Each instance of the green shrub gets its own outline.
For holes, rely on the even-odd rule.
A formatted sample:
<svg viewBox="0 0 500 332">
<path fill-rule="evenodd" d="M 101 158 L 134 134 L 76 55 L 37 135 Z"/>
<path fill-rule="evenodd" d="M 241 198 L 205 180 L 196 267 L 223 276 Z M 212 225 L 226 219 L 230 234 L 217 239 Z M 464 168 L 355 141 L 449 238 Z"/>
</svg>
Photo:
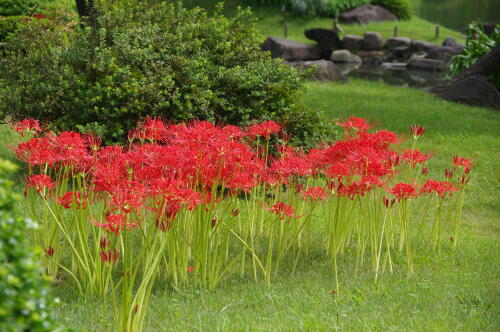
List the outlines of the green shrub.
<svg viewBox="0 0 500 332">
<path fill-rule="evenodd" d="M 53 301 L 50 296 L 47 281 L 43 278 L 41 265 L 34 258 L 31 249 L 25 235 L 27 231 L 28 226 L 24 219 L 15 217 L 13 212 L 14 206 L 19 197 L 12 192 L 12 182 L 5 178 L 16 169 L 12 163 L 5 161 L 0 161 L 0 331 L 8 332 L 13 331 L 35 331 L 39 332 L 48 331 L 56 331 L 57 329 L 50 311 Z"/>
<path fill-rule="evenodd" d="M 16 30 L 23 18 L 23 16 L 19 17 L 20 16 L 13 16 L 15 17 L 1 18 L 0 19 L 0 43 L 4 42 L 8 35 Z"/>
<path fill-rule="evenodd" d="M 397 16 L 401 20 L 409 20 L 412 16 L 412 8 L 409 0 L 372 0 L 371 3 L 375 5 L 379 5 L 386 8 Z"/>
<path fill-rule="evenodd" d="M 0 0 L 0 16 L 4 16 L 23 15 L 27 14 L 37 3 L 37 1 L 29 0 Z"/>
<path fill-rule="evenodd" d="M 455 56 L 452 59 L 450 68 L 451 76 L 456 76 L 474 64 L 478 59 L 487 54 L 500 43 L 500 25 L 496 26 L 493 32 L 490 36 L 486 35 L 477 25 L 469 25 L 468 30 L 468 35 L 466 41 L 466 46 L 463 54 Z M 500 90 L 500 69 L 491 75 L 487 78 Z"/>
<path fill-rule="evenodd" d="M 292 132 L 301 140 L 310 140 L 311 136 L 328 130 L 319 116 L 308 114 L 309 123 L 294 124 L 297 120 L 289 116 L 291 112 L 296 114 L 300 108 L 299 99 L 304 89 L 303 82 L 296 70 L 285 65 L 260 50 L 264 37 L 256 30 L 249 12 L 241 12 L 233 18 L 225 18 L 219 11 L 209 17 L 203 9 L 186 10 L 179 5 L 162 3 L 151 6 L 137 2 L 134 6 L 108 6 L 100 8 L 99 30 L 78 29 L 69 32 L 48 22 L 34 22 L 19 30 L 7 43 L 4 59 L 0 59 L 0 71 L 4 73 L 4 87 L 0 94 L 0 116 L 16 118 L 30 117 L 52 122 L 56 129 L 73 129 L 90 130 L 104 137 L 107 142 L 124 140 L 137 121 L 149 116 L 160 116 L 167 120 L 176 122 L 200 119 L 221 123 L 246 125 L 255 120 L 274 120 L 284 122 L 290 128 L 302 128 L 303 132 Z"/>
</svg>

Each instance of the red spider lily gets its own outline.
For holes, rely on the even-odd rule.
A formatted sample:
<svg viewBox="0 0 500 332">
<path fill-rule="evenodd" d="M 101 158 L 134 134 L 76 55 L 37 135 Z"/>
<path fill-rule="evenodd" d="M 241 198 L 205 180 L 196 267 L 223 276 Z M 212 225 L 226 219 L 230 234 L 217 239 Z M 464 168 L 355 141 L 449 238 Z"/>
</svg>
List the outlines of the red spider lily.
<svg viewBox="0 0 500 332">
<path fill-rule="evenodd" d="M 402 198 L 403 199 L 413 198 L 418 196 L 418 192 L 416 188 L 413 185 L 405 183 L 397 183 L 393 188 L 389 190 L 389 193 L 393 194 L 399 202 Z"/>
<path fill-rule="evenodd" d="M 403 159 L 408 162 L 414 167 L 418 164 L 425 164 L 426 160 L 428 160 L 430 156 L 426 154 L 422 154 L 419 150 L 408 149 L 403 152 Z"/>
<path fill-rule="evenodd" d="M 328 193 L 321 187 L 309 187 L 304 193 L 303 191 L 303 195 L 306 200 L 309 199 L 313 201 L 322 201 L 326 199 L 328 195 Z"/>
<path fill-rule="evenodd" d="M 394 204 L 396 200 L 394 199 L 391 200 L 384 196 L 383 199 L 384 206 L 388 209 L 392 208 L 392 207 Z"/>
<path fill-rule="evenodd" d="M 67 209 L 72 208 L 72 204 L 75 209 L 85 209 L 87 206 L 87 202 L 83 199 L 82 198 L 80 192 L 67 192 L 67 193 L 58 199 L 59 203 L 65 207 Z"/>
<path fill-rule="evenodd" d="M 55 251 L 53 247 L 51 246 L 49 246 L 46 250 L 45 248 L 45 252 L 47 256 L 51 257 L 53 256 Z"/>
<path fill-rule="evenodd" d="M 430 194 L 435 193 L 439 195 L 439 197 L 444 198 L 447 193 L 451 196 L 453 192 L 457 191 L 457 190 L 451 182 L 432 180 L 427 180 L 424 184 L 420 190 L 423 194 L 424 193 Z"/>
<path fill-rule="evenodd" d="M 161 118 L 152 118 L 148 116 L 143 122 L 139 122 L 137 128 L 129 133 L 128 137 L 130 142 L 133 142 L 136 138 L 142 142 L 147 141 L 155 142 L 153 141 L 161 141 L 165 136 L 167 128 Z"/>
<path fill-rule="evenodd" d="M 278 215 L 280 218 L 282 221 L 285 217 L 290 218 L 299 218 L 302 216 L 298 216 L 294 215 L 293 207 L 290 205 L 286 204 L 281 201 L 276 202 L 271 208 L 266 208 L 264 207 L 265 210 L 269 211 L 274 214 Z"/>
<path fill-rule="evenodd" d="M 52 180 L 50 176 L 44 174 L 40 174 L 38 175 L 34 175 L 27 177 L 27 184 L 30 186 L 35 188 L 37 194 L 40 194 L 41 191 L 46 188 L 50 189 L 50 190 L 55 187 L 55 182 Z"/>
<path fill-rule="evenodd" d="M 44 137 L 40 138 L 35 137 L 27 142 L 20 143 L 17 148 L 16 152 L 18 159 L 31 165 L 45 165 L 54 166 L 58 159 L 57 155 L 50 145 L 48 139 Z"/>
<path fill-rule="evenodd" d="M 104 229 L 108 232 L 118 235 L 120 231 L 125 230 L 129 230 L 136 227 L 138 225 L 135 223 L 128 222 L 125 214 L 114 214 L 107 212 L 106 217 L 106 223 L 95 223 L 96 226 Z"/>
<path fill-rule="evenodd" d="M 465 174 L 469 173 L 472 167 L 473 166 L 471 161 L 468 159 L 463 157 L 455 156 L 453 158 L 453 163 L 451 164 L 455 165 L 454 169 L 459 168 L 457 167 L 462 167 L 464 168 L 464 172 Z"/>
<path fill-rule="evenodd" d="M 20 134 L 23 138 L 26 133 L 31 134 L 35 136 L 42 131 L 41 127 L 38 120 L 30 119 L 24 119 L 24 120 L 13 123 L 12 126 L 16 132 Z"/>
<path fill-rule="evenodd" d="M 410 128 L 411 133 L 414 139 L 416 139 L 422 136 L 424 133 L 426 129 L 424 127 L 414 124 L 416 125 L 411 125 Z"/>
<path fill-rule="evenodd" d="M 366 132 L 370 127 L 370 126 L 366 121 L 365 119 L 361 118 L 357 118 L 353 116 L 346 121 L 342 123 L 338 123 L 338 125 L 347 129 L 353 129 L 357 132 Z"/>
<path fill-rule="evenodd" d="M 265 122 L 253 125 L 247 128 L 247 132 L 251 135 L 251 137 L 261 136 L 267 139 L 273 134 L 276 134 L 281 131 L 282 127 L 275 122 L 273 121 L 267 121 Z"/>
<path fill-rule="evenodd" d="M 466 175 L 468 174 L 463 174 L 460 180 L 460 184 L 463 186 L 467 184 L 469 182 L 470 178 L 471 177 Z"/>
<path fill-rule="evenodd" d="M 446 169 L 444 170 L 445 178 L 449 180 L 453 178 L 453 171 L 451 170 Z"/>
<path fill-rule="evenodd" d="M 222 131 L 228 138 L 233 139 L 238 139 L 243 137 L 247 135 L 247 133 L 246 133 L 238 127 L 233 125 L 227 125 L 222 128 Z"/>
<path fill-rule="evenodd" d="M 103 249 L 107 248 L 110 244 L 110 240 L 105 236 L 102 236 L 100 239 L 100 248 Z"/>
<path fill-rule="evenodd" d="M 117 262 L 119 254 L 117 249 L 115 248 L 112 250 L 99 252 L 100 256 L 102 262 L 107 263 L 105 262 L 113 263 L 113 264 Z"/>
</svg>

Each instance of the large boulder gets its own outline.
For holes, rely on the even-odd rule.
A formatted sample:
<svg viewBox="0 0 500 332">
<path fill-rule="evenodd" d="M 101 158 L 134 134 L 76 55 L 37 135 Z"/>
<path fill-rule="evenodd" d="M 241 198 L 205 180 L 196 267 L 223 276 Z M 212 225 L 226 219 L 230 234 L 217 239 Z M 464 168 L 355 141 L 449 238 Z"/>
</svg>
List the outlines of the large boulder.
<svg viewBox="0 0 500 332">
<path fill-rule="evenodd" d="M 442 46 L 446 46 L 451 47 L 464 49 L 465 47 L 463 44 L 459 43 L 452 37 L 448 37 L 443 41 Z"/>
<path fill-rule="evenodd" d="M 334 62 L 345 63 L 362 63 L 362 59 L 358 56 L 354 54 L 353 54 L 348 50 L 336 50 L 331 53 L 331 55 L 330 60 Z"/>
<path fill-rule="evenodd" d="M 409 47 L 409 51 L 413 53 L 424 52 L 428 53 L 431 50 L 436 47 L 438 47 L 438 45 L 428 43 L 417 40 L 412 40 Z"/>
<path fill-rule="evenodd" d="M 387 40 L 385 46 L 386 48 L 391 49 L 397 47 L 407 47 L 410 45 L 411 41 L 411 39 L 406 37 L 392 37 L 388 39 Z"/>
<path fill-rule="evenodd" d="M 443 99 L 475 106 L 494 108 L 500 110 L 500 94 L 494 85 L 487 81 L 485 77 L 481 75 L 472 75 L 464 78 L 453 85 L 453 87 L 437 93 L 437 96 Z"/>
<path fill-rule="evenodd" d="M 496 26 L 498 23 L 494 22 L 487 22 L 485 23 L 479 24 L 479 26 L 483 31 L 486 35 L 491 36 L 491 35 L 494 31 Z"/>
<path fill-rule="evenodd" d="M 317 68 L 314 72 L 311 77 L 312 79 L 323 82 L 332 81 L 344 82 L 346 78 L 345 77 L 337 66 L 333 62 L 325 60 L 320 60 L 316 61 L 306 61 L 284 62 L 300 70 L 305 70 L 313 68 Z"/>
<path fill-rule="evenodd" d="M 316 41 L 321 49 L 322 58 L 328 58 L 333 50 L 338 49 L 342 49 L 342 42 L 336 32 L 332 30 L 320 28 L 316 28 L 312 29 L 307 29 L 304 33 L 307 38 L 311 40 Z"/>
<path fill-rule="evenodd" d="M 358 56 L 362 58 L 363 64 L 372 67 L 377 67 L 381 65 L 384 61 L 384 53 L 380 51 L 362 51 L 358 53 Z"/>
<path fill-rule="evenodd" d="M 438 60 L 423 58 L 414 58 L 407 64 L 408 68 L 412 69 L 416 69 L 434 71 L 440 71 L 444 69 L 444 64 L 442 61 Z"/>
<path fill-rule="evenodd" d="M 289 40 L 277 37 L 269 36 L 261 48 L 265 51 L 270 51 L 273 58 L 281 58 L 288 61 L 313 60 L 321 59 L 321 48 L 317 45 L 313 45 Z"/>
<path fill-rule="evenodd" d="M 394 21 L 398 20 L 395 15 L 385 8 L 380 6 L 374 5 L 363 5 L 349 12 L 343 13 L 339 17 L 339 21 L 344 24 L 368 24 L 371 22 Z"/>
<path fill-rule="evenodd" d="M 375 32 L 365 32 L 364 36 L 363 45 L 363 49 L 369 51 L 378 51 L 383 49 L 385 43 L 384 40 L 380 34 L 381 33 Z"/>
<path fill-rule="evenodd" d="M 448 61 L 452 57 L 456 55 L 459 55 L 463 53 L 464 49 L 459 47 L 443 46 L 439 46 L 430 50 L 426 58 L 431 59 L 446 61 Z"/>
<path fill-rule="evenodd" d="M 344 49 L 346 49 L 350 51 L 354 51 L 361 50 L 363 47 L 363 38 L 359 36 L 353 35 L 345 35 L 342 42 L 343 44 Z"/>
</svg>

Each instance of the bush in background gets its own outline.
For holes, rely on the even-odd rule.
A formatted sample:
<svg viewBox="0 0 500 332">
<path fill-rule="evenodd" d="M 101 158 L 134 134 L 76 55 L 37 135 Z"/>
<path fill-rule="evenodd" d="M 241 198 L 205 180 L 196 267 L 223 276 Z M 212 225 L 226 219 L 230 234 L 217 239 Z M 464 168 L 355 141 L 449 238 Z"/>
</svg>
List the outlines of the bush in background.
<svg viewBox="0 0 500 332">
<path fill-rule="evenodd" d="M 394 14 L 401 20 L 409 20 L 412 16 L 412 7 L 409 0 L 372 0 L 371 2 L 372 4 L 381 6 L 386 8 Z"/>
<path fill-rule="evenodd" d="M 241 12 L 233 18 L 226 18 L 218 11 L 209 17 L 204 9 L 187 10 L 177 5 L 162 3 L 153 6 L 136 2 L 132 5 L 100 7 L 99 30 L 61 27 L 45 21 L 32 23 L 21 28 L 10 38 L 0 62 L 0 69 L 5 83 L 0 95 L 0 116 L 15 119 L 29 117 L 52 122 L 55 129 L 66 130 L 77 128 L 103 136 L 106 142 L 124 141 L 130 128 L 135 127 L 137 121 L 148 116 L 159 116 L 168 121 L 178 122 L 198 119 L 227 124 L 248 125 L 254 121 L 271 120 L 282 122 L 286 127 L 300 129 L 291 133 L 303 142 L 317 140 L 330 129 L 318 115 L 302 109 L 299 99 L 304 89 L 303 81 L 296 71 L 261 51 L 263 37 L 255 28 L 249 12 Z M 299 118 L 308 119 L 307 123 L 297 123 Z"/>
<path fill-rule="evenodd" d="M 4 16 L 23 15 L 27 14 L 30 10 L 36 6 L 38 1 L 28 0 L 0 0 L 0 16 Z"/>
<path fill-rule="evenodd" d="M 31 248 L 26 237 L 28 226 L 24 219 L 14 216 L 14 206 L 19 199 L 18 195 L 14 194 L 12 190 L 13 183 L 6 178 L 17 168 L 13 164 L 7 161 L 0 161 L 0 331 L 8 332 L 13 331 L 25 331 L 50 332 L 58 330 L 50 312 L 53 301 L 49 293 L 48 284 L 42 275 L 43 271 L 40 263 L 34 259 Z"/>
<path fill-rule="evenodd" d="M 298 15 L 303 16 L 337 17 L 339 13 L 345 12 L 365 4 L 371 4 L 383 6 L 395 14 L 399 19 L 404 20 L 411 18 L 412 14 L 411 6 L 408 0 L 246 0 L 253 4 L 283 6 L 288 10 Z"/>
</svg>

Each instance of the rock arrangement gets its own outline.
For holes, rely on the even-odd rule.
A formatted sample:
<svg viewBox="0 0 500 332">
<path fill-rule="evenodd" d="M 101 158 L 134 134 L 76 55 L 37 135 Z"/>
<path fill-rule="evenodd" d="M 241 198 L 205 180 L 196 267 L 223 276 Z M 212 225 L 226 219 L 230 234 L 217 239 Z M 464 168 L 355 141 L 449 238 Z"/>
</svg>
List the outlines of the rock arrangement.
<svg viewBox="0 0 500 332">
<path fill-rule="evenodd" d="M 339 21 L 344 24 L 359 24 L 363 25 L 368 24 L 372 22 L 393 21 L 397 21 L 398 20 L 395 14 L 383 7 L 375 5 L 364 5 L 356 8 L 348 12 L 342 13 L 339 17 Z"/>
<path fill-rule="evenodd" d="M 292 41 L 276 37 L 269 37 L 263 45 L 263 50 L 270 51 L 273 57 L 284 59 L 289 64 L 299 68 L 308 68 L 315 65 L 322 68 L 334 68 L 335 64 L 356 64 L 348 68 L 356 69 L 361 66 L 393 71 L 406 69 L 434 72 L 440 72 L 446 69 L 452 56 L 463 53 L 464 45 L 457 43 L 452 37 L 448 38 L 440 45 L 432 44 L 404 37 L 392 37 L 384 40 L 378 32 L 365 32 L 364 36 L 346 35 L 341 41 L 336 32 L 332 30 L 318 28 L 305 30 L 305 36 L 317 43 L 311 44 Z M 345 81 L 345 76 L 349 71 L 343 70 L 343 75 L 339 76 L 337 70 L 335 75 L 321 75 L 312 79 L 324 80 Z"/>
</svg>

